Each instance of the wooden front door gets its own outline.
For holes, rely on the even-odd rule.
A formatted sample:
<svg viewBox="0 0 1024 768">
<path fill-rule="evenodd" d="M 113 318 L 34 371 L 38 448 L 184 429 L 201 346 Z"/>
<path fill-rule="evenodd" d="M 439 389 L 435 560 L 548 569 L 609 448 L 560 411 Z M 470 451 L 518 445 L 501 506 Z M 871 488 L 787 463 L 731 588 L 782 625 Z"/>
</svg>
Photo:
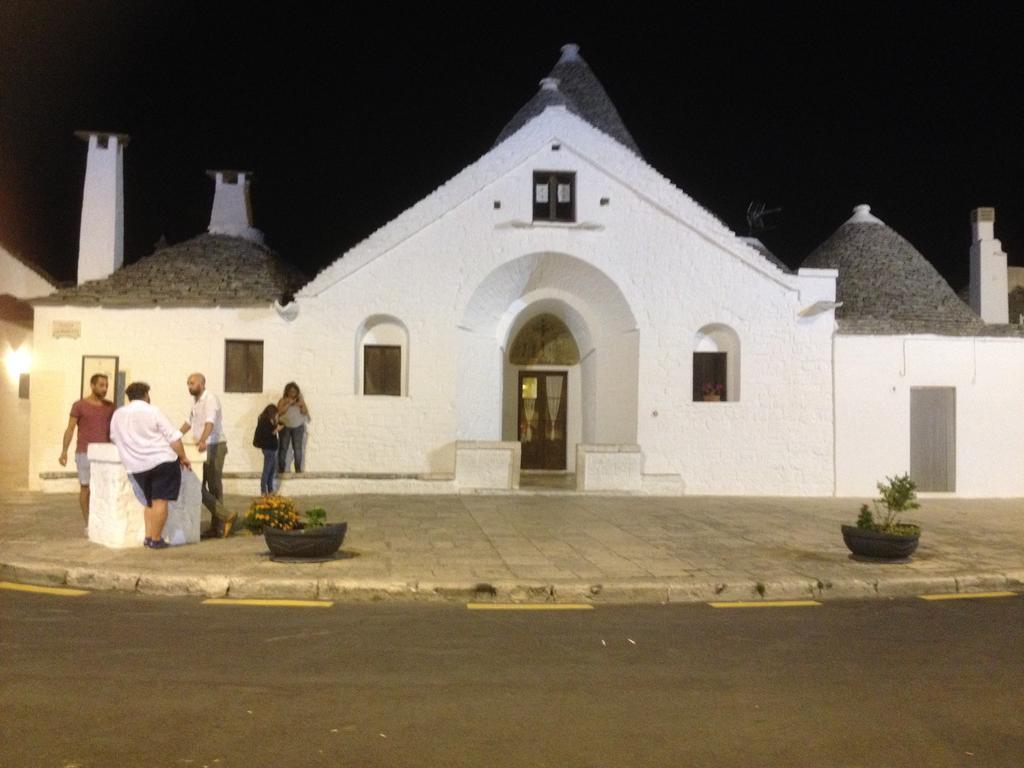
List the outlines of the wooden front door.
<svg viewBox="0 0 1024 768">
<path fill-rule="evenodd" d="M 530 371 L 520 371 L 519 376 L 518 417 L 518 438 L 522 445 L 522 469 L 566 470 L 567 378 L 566 372 Z"/>
<path fill-rule="evenodd" d="M 951 492 L 956 491 L 956 389 L 951 387 L 911 387 L 910 394 L 910 474 L 920 491 Z"/>
</svg>

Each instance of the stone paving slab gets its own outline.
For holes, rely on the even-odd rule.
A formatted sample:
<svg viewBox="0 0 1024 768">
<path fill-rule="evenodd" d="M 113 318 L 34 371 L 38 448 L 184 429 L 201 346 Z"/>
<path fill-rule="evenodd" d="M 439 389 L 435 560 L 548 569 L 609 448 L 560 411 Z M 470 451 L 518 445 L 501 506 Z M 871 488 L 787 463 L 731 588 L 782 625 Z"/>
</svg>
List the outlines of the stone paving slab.
<svg viewBox="0 0 1024 768">
<path fill-rule="evenodd" d="M 168 595 L 304 598 L 343 600 L 449 600 L 635 602 L 689 602 L 715 600 L 890 597 L 931 593 L 1024 589 L 1024 499 L 990 500 L 926 499 L 911 518 L 925 528 L 918 553 L 906 564 L 855 562 L 844 547 L 838 526 L 855 518 L 860 499 L 743 497 L 501 496 L 327 496 L 300 500 L 301 507 L 324 506 L 330 521 L 348 521 L 348 535 L 339 558 L 325 563 L 291 564 L 271 562 L 262 537 L 243 535 L 160 551 L 107 549 L 84 538 L 76 495 L 49 495 L 9 490 L 0 497 L 0 580 Z M 229 496 L 228 508 L 243 512 L 248 499 Z"/>
</svg>

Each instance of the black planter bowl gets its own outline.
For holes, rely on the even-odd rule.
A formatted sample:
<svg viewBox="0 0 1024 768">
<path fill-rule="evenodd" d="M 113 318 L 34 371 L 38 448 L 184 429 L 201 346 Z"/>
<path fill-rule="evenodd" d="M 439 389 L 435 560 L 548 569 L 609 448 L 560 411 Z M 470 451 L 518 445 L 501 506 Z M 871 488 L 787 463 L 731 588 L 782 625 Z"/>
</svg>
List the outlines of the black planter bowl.
<svg viewBox="0 0 1024 768">
<path fill-rule="evenodd" d="M 263 532 L 266 543 L 273 557 L 292 558 L 327 558 L 339 550 L 347 531 L 347 522 L 344 522 L 290 531 L 286 531 L 270 528 L 264 528 Z"/>
<path fill-rule="evenodd" d="M 876 531 L 849 525 L 841 525 L 844 542 L 854 555 L 868 558 L 890 560 L 909 558 L 917 550 L 920 534 L 905 535 Z"/>
</svg>

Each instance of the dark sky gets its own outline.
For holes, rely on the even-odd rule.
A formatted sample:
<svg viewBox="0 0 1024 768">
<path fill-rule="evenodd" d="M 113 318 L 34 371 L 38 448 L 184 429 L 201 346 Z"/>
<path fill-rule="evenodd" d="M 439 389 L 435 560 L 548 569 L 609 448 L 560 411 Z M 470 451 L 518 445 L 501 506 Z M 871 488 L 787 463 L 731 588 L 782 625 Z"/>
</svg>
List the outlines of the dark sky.
<svg viewBox="0 0 1024 768">
<path fill-rule="evenodd" d="M 970 208 L 996 206 L 996 231 L 1014 264 L 1024 264 L 1024 22 L 1019 4 L 775 3 L 636 4 L 546 3 L 417 4 L 428 11 L 412 15 L 391 4 L 336 3 L 328 5 L 207 2 L 57 2 L 2 0 L 0 4 L 0 243 L 62 279 L 74 279 L 86 147 L 71 135 L 78 128 L 130 133 L 133 139 L 126 151 L 126 261 L 146 255 L 161 235 L 176 243 L 206 229 L 213 192 L 205 168 L 253 168 L 255 223 L 283 256 L 312 274 L 485 153 L 506 122 L 534 93 L 566 42 L 575 42 L 610 95 L 648 162 L 741 234 L 746 234 L 745 209 L 752 199 L 783 208 L 762 240 L 793 267 L 847 218 L 854 203 L 869 202 L 874 212 L 918 247 L 957 288 L 967 281 Z"/>
</svg>

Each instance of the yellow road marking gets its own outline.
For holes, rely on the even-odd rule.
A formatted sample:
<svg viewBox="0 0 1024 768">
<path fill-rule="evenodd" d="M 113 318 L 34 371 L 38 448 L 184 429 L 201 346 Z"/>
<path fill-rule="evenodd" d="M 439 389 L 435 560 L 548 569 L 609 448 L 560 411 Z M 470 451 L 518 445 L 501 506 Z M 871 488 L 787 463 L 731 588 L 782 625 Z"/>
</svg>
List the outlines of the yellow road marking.
<svg viewBox="0 0 1024 768">
<path fill-rule="evenodd" d="M 1003 591 L 1000 592 L 953 593 L 945 594 L 923 595 L 918 596 L 922 599 L 930 601 L 947 600 L 985 598 L 996 598 L 1011 597 L 1017 594 L 1013 592 Z"/>
<path fill-rule="evenodd" d="M 821 602 L 810 600 L 796 600 L 792 601 L 768 601 L 746 602 L 741 601 L 737 602 L 715 602 L 707 603 L 714 608 L 759 608 L 820 606 Z"/>
<path fill-rule="evenodd" d="M 74 597 L 88 595 L 90 591 L 68 588 L 48 587 L 16 583 L 4 581 L 0 583 L 0 589 L 4 589 L 14 591 Z"/>
<path fill-rule="evenodd" d="M 211 598 L 203 601 L 203 604 L 214 605 L 264 606 L 267 607 L 307 607 L 328 608 L 333 605 L 333 601 L 307 600 L 265 599 L 242 599 L 220 598 Z"/>
<path fill-rule="evenodd" d="M 468 610 L 489 610 L 528 611 L 528 610 L 539 611 L 580 610 L 593 610 L 594 606 L 589 604 L 555 603 L 474 603 L 467 603 L 466 606 Z"/>
</svg>

